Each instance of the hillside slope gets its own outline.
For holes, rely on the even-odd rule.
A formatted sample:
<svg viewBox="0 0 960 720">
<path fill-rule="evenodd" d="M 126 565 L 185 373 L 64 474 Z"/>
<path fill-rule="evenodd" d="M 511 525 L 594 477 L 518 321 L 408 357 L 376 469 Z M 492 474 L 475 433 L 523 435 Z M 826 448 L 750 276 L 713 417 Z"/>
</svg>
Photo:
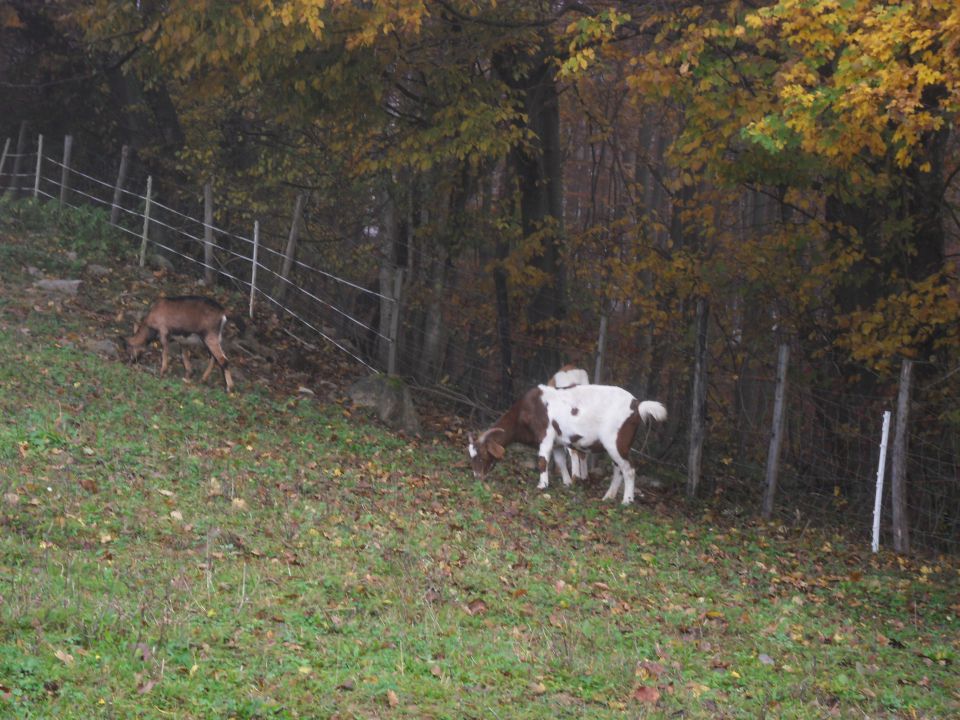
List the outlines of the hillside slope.
<svg viewBox="0 0 960 720">
<path fill-rule="evenodd" d="M 535 491 L 535 475 L 508 463 L 485 485 L 471 479 L 461 446 L 399 437 L 365 421 L 331 390 L 327 397 L 299 396 L 293 383 L 278 382 L 252 357 L 236 360 L 246 380 L 242 391 L 228 396 L 218 384 L 184 383 L 181 368 L 163 380 L 156 378 L 157 356 L 135 367 L 98 353 L 96 345 L 130 323 L 134 298 L 177 287 L 174 279 L 141 274 L 117 259 L 123 248 L 79 246 L 62 233 L 36 233 L 5 221 L 0 226 L 0 709 L 2 717 L 286 718 L 307 717 L 579 718 L 664 717 L 946 717 L 960 713 L 958 567 L 948 560 L 916 562 L 869 556 L 842 537 L 754 524 L 730 525 L 708 514 L 696 519 L 662 505 L 625 508 L 601 502 L 599 485 Z M 40 275 L 84 279 L 76 298 L 44 291 L 33 284 Z M 93 263 L 116 263 L 103 274 Z"/>
</svg>

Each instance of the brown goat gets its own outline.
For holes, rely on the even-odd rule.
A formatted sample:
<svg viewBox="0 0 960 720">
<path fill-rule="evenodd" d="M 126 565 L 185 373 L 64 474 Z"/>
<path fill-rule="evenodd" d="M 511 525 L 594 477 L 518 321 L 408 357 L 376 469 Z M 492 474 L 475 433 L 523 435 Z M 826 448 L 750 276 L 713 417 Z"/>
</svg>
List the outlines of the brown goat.
<svg viewBox="0 0 960 720">
<path fill-rule="evenodd" d="M 149 343 L 159 337 L 162 348 L 162 357 L 160 375 L 164 375 L 168 367 L 169 337 L 184 338 L 199 336 L 210 355 L 210 361 L 200 381 L 207 382 L 215 361 L 222 370 L 227 392 L 232 392 L 233 382 L 228 366 L 228 361 L 222 350 L 222 334 L 228 319 L 222 306 L 210 298 L 199 296 L 161 297 L 150 308 L 139 328 L 135 328 L 135 334 L 128 338 L 121 338 L 128 353 L 131 362 L 137 361 Z M 191 369 L 186 348 L 182 346 L 182 360 L 187 374 Z"/>
</svg>

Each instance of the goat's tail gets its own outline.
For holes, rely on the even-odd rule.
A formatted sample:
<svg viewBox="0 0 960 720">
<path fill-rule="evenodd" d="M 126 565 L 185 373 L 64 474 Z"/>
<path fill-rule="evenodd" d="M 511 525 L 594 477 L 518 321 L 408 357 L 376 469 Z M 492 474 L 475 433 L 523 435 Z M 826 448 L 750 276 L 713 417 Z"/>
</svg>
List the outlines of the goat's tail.
<svg viewBox="0 0 960 720">
<path fill-rule="evenodd" d="M 667 411 L 665 407 L 662 403 L 655 401 L 644 401 L 639 403 L 636 410 L 641 419 L 645 420 L 650 419 L 660 422 L 666 421 L 667 415 Z"/>
</svg>

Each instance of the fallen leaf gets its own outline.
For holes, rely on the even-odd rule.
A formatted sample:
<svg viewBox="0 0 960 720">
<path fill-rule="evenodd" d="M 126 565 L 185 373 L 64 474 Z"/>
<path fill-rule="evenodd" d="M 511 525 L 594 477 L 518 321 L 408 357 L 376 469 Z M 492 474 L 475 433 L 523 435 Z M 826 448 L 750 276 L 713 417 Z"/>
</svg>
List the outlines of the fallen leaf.
<svg viewBox="0 0 960 720">
<path fill-rule="evenodd" d="M 392 690 L 388 690 L 386 694 L 386 699 L 388 706 L 392 708 L 396 708 L 399 704 L 399 698 L 397 694 Z"/>
<path fill-rule="evenodd" d="M 66 651 L 58 649 L 54 653 L 57 658 L 66 665 L 72 665 L 74 662 L 74 657 Z"/>
<path fill-rule="evenodd" d="M 656 687 L 650 686 L 641 686 L 636 688 L 632 694 L 633 699 L 639 702 L 654 704 L 660 699 L 660 692 Z"/>
<path fill-rule="evenodd" d="M 528 687 L 528 688 L 533 695 L 539 696 L 545 694 L 547 691 L 547 687 L 541 682 L 531 682 Z"/>
<path fill-rule="evenodd" d="M 481 614 L 487 611 L 488 607 L 485 601 L 481 599 L 474 599 L 467 604 L 465 609 L 470 616 Z"/>
<path fill-rule="evenodd" d="M 637 677 L 644 678 L 650 677 L 656 679 L 660 678 L 666 671 L 666 667 L 659 663 L 647 660 L 638 663 L 636 673 Z"/>
<path fill-rule="evenodd" d="M 143 683 L 138 686 L 137 691 L 138 694 L 143 695 L 148 693 L 157 685 L 157 681 L 153 679 L 148 679 Z"/>
<path fill-rule="evenodd" d="M 175 510 L 170 512 L 170 517 L 178 522 L 183 520 L 183 516 L 181 512 L 179 510 Z"/>
</svg>

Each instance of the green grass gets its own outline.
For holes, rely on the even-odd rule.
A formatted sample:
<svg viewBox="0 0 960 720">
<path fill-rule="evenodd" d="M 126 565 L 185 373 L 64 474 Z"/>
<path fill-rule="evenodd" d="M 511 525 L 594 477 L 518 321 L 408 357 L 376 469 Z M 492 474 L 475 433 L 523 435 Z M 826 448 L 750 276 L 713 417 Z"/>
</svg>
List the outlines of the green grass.
<svg viewBox="0 0 960 720">
<path fill-rule="evenodd" d="M 134 368 L 84 351 L 70 339 L 91 332 L 85 305 L 109 304 L 110 285 L 72 303 L 49 304 L 31 290 L 19 266 L 60 256 L 32 235 L 28 242 L 0 228 L 0 256 L 17 264 L 0 281 L 0 640 L 0 716 L 15 718 L 565 718 L 948 717 L 960 714 L 958 573 L 955 561 L 871 558 L 862 540 L 755 523 L 731 527 L 704 511 L 603 504 L 597 484 L 539 493 L 532 474 L 507 463 L 484 485 L 471 479 L 461 447 L 428 438 L 411 444 L 366 421 L 340 404 L 266 394 L 249 383 L 229 397 L 218 384 L 184 384 L 178 372 L 156 379 L 155 357 Z"/>
</svg>

